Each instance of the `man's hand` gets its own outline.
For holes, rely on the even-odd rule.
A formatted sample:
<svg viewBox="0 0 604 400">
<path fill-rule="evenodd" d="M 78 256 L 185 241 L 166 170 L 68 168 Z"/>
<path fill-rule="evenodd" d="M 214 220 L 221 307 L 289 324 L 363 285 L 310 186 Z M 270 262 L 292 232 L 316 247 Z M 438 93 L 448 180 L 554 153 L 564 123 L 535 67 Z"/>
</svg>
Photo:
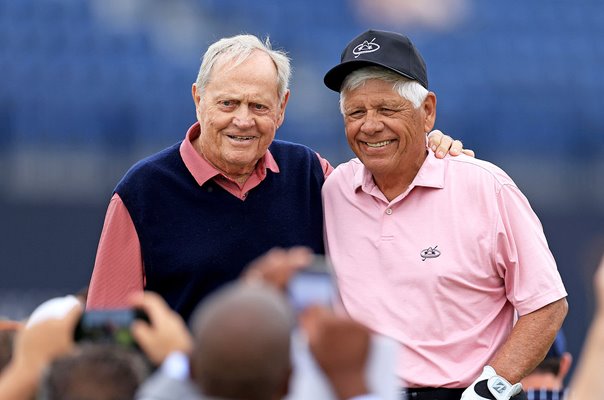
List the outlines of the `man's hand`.
<svg viewBox="0 0 604 400">
<path fill-rule="evenodd" d="M 158 294 L 151 292 L 135 293 L 130 300 L 131 306 L 144 310 L 148 315 L 150 323 L 138 320 L 132 323 L 131 329 L 133 336 L 138 344 L 145 353 L 151 362 L 159 366 L 170 353 L 177 351 L 187 354 L 191 352 L 193 339 L 183 319 L 167 305 L 167 303 Z"/>
<path fill-rule="evenodd" d="M 463 143 L 459 140 L 454 140 L 449 136 L 443 134 L 440 130 L 435 130 L 430 132 L 428 136 L 430 149 L 434 152 L 437 158 L 444 158 L 448 152 L 451 156 L 457 156 L 462 153 L 472 157 L 475 157 L 474 151 L 467 149 L 463 149 Z"/>
<path fill-rule="evenodd" d="M 82 313 L 82 306 L 76 305 L 63 318 L 51 318 L 36 323 L 20 330 L 15 339 L 13 358 L 4 371 L 0 380 L 0 400 L 9 399 L 14 400 L 31 398 L 36 391 L 40 377 L 44 369 L 55 359 L 70 352 L 74 347 L 74 333 L 75 327 Z"/>
<path fill-rule="evenodd" d="M 311 263 L 313 255 L 310 249 L 303 247 L 294 247 L 290 249 L 274 248 L 250 263 L 242 275 L 242 279 L 246 282 L 260 281 L 273 286 L 282 291 L 285 291 L 289 281 L 295 272 Z"/>
<path fill-rule="evenodd" d="M 339 399 L 346 399 L 369 393 L 365 380 L 366 363 L 370 344 L 370 332 L 368 328 L 349 318 L 337 316 L 327 309 L 315 305 L 306 309 L 301 316 L 301 325 L 308 339 L 310 349 L 315 359 L 328 378 Z"/>
<path fill-rule="evenodd" d="M 513 385 L 504 378 L 498 375 L 494 369 L 489 366 L 485 366 L 482 373 L 462 394 L 461 400 L 483 400 L 487 399 L 494 400 L 508 400 L 512 398 L 519 399 L 525 399 L 526 397 L 522 391 L 522 386 L 519 382 Z"/>
</svg>

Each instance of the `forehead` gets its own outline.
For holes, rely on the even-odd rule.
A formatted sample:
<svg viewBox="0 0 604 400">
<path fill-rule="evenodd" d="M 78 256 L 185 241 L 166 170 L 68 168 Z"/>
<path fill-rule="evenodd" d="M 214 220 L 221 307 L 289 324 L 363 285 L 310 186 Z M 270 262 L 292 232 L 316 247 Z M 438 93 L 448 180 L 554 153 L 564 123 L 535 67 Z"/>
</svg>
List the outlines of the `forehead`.
<svg viewBox="0 0 604 400">
<path fill-rule="evenodd" d="M 242 61 L 232 57 L 224 56 L 217 60 L 211 71 L 208 84 L 208 88 L 217 89 L 228 87 L 232 89 L 240 87 L 241 88 L 253 86 L 265 91 L 277 93 L 278 89 L 278 76 L 276 67 L 273 61 L 267 53 L 255 49 L 249 56 Z"/>
<path fill-rule="evenodd" d="M 361 103 L 374 104 L 401 104 L 410 103 L 408 100 L 400 96 L 398 92 L 394 90 L 394 83 L 378 79 L 369 79 L 359 86 L 346 92 L 344 98 L 344 105 Z"/>
</svg>

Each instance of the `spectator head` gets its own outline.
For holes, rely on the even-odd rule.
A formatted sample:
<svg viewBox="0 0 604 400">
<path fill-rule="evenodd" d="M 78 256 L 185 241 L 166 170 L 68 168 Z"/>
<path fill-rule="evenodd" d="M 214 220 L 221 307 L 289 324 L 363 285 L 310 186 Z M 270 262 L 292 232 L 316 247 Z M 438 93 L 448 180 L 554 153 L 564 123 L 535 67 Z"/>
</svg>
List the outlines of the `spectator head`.
<svg viewBox="0 0 604 400">
<path fill-rule="evenodd" d="M 194 347 L 191 359 L 191 376 L 205 395 L 234 399 L 259 400 L 280 399 L 287 393 L 289 377 L 291 372 L 290 349 L 290 336 L 293 320 L 292 313 L 283 295 L 274 288 L 260 284 L 239 284 L 229 285 L 205 301 L 195 313 L 194 322 Z"/>
<path fill-rule="evenodd" d="M 149 373 L 148 366 L 140 354 L 116 345 L 105 345 L 92 344 L 81 346 L 70 354 L 55 360 L 50 365 L 41 381 L 39 400 L 69 400 L 76 399 L 99 400 L 129 400 L 133 399 L 137 389 Z"/>
<path fill-rule="evenodd" d="M 572 356 L 566 349 L 566 340 L 563 332 L 559 331 L 552 345 L 548 351 L 543 361 L 526 377 L 522 381 L 523 389 L 542 389 L 561 390 L 564 386 L 564 380 L 572 364 Z"/>
</svg>

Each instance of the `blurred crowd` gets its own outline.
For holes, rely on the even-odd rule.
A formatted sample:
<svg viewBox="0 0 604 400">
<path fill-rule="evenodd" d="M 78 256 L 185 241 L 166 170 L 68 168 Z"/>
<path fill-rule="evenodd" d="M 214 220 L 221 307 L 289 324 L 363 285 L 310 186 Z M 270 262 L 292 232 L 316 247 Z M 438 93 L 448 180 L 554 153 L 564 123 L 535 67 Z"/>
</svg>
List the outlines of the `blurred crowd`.
<svg viewBox="0 0 604 400">
<path fill-rule="evenodd" d="M 119 340 L 115 334 L 81 338 L 76 332 L 81 326 L 84 315 L 82 299 L 74 296 L 51 299 L 38 307 L 27 321 L 2 321 L 0 334 L 2 369 L 0 381 L 0 399 L 148 399 L 185 399 L 208 398 L 241 399 L 277 399 L 287 396 L 293 368 L 290 351 L 292 332 L 301 331 L 316 362 L 323 372 L 337 398 L 346 399 L 369 393 L 365 373 L 370 344 L 370 330 L 357 322 L 335 314 L 331 309 L 317 305 L 310 305 L 296 315 L 286 297 L 288 282 L 295 272 L 309 263 L 313 256 L 305 248 L 296 248 L 289 250 L 274 250 L 253 263 L 239 281 L 228 285 L 201 303 L 195 311 L 190 330 L 182 318 L 170 308 L 160 296 L 149 291 L 131 297 L 131 308 L 143 311 L 148 318 L 135 321 L 127 328 L 135 340 L 134 346 Z"/>
<path fill-rule="evenodd" d="M 190 329 L 179 315 L 170 309 L 161 297 L 149 291 L 131 298 L 132 308 L 144 311 L 149 319 L 135 321 L 128 327 L 136 344 L 123 344 L 113 336 L 75 340 L 75 332 L 84 314 L 82 297 L 70 296 L 51 299 L 38 307 L 29 319 L 22 321 L 0 320 L 0 400 L 39 399 L 49 400 L 70 399 L 110 400 L 133 399 L 278 399 L 287 397 L 293 370 L 301 366 L 292 364 L 291 341 L 296 330 L 302 331 L 312 356 L 329 383 L 336 399 L 377 399 L 367 381 L 367 366 L 372 334 L 366 327 L 322 305 L 310 305 L 297 315 L 287 300 L 288 281 L 311 261 L 312 255 L 305 249 L 298 248 L 287 251 L 276 249 L 252 263 L 239 281 L 228 285 L 202 302 L 195 311 Z M 598 306 L 576 372 L 568 390 L 564 381 L 573 359 L 565 348 L 564 335 L 560 333 L 543 362 L 522 381 L 530 399 L 563 399 L 578 400 L 601 399 L 604 394 L 598 384 L 604 359 L 604 257 L 594 277 Z"/>
</svg>

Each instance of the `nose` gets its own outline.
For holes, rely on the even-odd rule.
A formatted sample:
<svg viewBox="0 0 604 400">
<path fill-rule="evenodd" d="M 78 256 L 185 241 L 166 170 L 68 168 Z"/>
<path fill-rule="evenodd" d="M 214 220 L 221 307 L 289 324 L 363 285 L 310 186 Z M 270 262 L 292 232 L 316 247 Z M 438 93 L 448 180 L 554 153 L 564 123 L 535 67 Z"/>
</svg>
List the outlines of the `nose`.
<svg viewBox="0 0 604 400">
<path fill-rule="evenodd" d="M 251 113 L 248 108 L 249 107 L 240 106 L 237 110 L 233 118 L 233 123 L 237 128 L 242 129 L 249 129 L 255 125 L 255 121 Z"/>
<path fill-rule="evenodd" d="M 369 111 L 366 115 L 361 127 L 361 131 L 366 134 L 371 135 L 379 132 L 383 130 L 384 125 L 375 111 Z"/>
</svg>

